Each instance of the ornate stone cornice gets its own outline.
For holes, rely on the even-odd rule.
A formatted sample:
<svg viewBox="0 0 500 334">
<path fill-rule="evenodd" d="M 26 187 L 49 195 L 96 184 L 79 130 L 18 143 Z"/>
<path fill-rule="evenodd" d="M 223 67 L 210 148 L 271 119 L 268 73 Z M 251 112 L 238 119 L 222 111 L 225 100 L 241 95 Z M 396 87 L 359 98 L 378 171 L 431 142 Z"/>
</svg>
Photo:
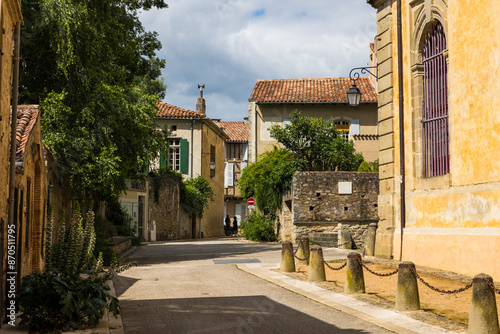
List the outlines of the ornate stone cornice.
<svg viewBox="0 0 500 334">
<path fill-rule="evenodd" d="M 371 5 L 373 8 L 378 9 L 384 5 L 387 1 L 391 1 L 389 0 L 367 0 L 367 3 Z"/>
</svg>

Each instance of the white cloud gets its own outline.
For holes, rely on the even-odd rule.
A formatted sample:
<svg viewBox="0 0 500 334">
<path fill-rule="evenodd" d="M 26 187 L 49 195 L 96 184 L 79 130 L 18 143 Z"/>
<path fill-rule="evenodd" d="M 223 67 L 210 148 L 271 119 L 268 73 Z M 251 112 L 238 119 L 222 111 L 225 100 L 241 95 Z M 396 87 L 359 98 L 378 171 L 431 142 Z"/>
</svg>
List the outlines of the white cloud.
<svg viewBox="0 0 500 334">
<path fill-rule="evenodd" d="M 324 77 L 347 76 L 351 68 L 367 65 L 368 59 L 368 44 L 373 41 L 376 31 L 375 10 L 366 4 L 366 0 L 275 0 L 271 2 L 266 0 L 170 0 L 168 9 L 150 11 L 141 14 L 140 18 L 147 30 L 157 31 L 164 48 L 157 54 L 168 62 L 162 73 L 168 86 L 165 102 L 193 111 L 199 92 L 196 85 L 206 83 L 207 116 L 227 120 L 242 120 L 248 113 L 248 99 L 257 79 Z"/>
</svg>

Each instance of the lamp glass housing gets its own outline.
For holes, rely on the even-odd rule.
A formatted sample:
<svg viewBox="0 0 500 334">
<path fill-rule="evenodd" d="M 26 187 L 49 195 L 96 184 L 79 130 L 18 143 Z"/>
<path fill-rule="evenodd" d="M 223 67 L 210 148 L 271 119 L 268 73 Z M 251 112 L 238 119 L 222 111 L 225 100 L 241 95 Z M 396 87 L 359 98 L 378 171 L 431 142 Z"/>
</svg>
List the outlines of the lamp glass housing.
<svg viewBox="0 0 500 334">
<path fill-rule="evenodd" d="M 347 93 L 347 97 L 349 105 L 353 107 L 357 107 L 359 105 L 361 98 L 361 92 L 354 83 L 349 89 Z"/>
</svg>

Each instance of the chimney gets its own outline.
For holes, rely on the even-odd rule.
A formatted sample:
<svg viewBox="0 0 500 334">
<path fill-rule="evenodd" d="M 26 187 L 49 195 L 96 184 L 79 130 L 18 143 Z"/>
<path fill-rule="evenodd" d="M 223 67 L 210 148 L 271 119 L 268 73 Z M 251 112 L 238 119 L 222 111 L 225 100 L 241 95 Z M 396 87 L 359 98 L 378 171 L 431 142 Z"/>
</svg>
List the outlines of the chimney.
<svg viewBox="0 0 500 334">
<path fill-rule="evenodd" d="M 200 96 L 197 100 L 196 108 L 196 112 L 205 115 L 206 113 L 206 108 L 205 101 L 203 97 L 203 90 L 205 89 L 205 85 L 204 84 L 202 85 L 198 85 L 198 89 L 200 90 Z"/>
</svg>

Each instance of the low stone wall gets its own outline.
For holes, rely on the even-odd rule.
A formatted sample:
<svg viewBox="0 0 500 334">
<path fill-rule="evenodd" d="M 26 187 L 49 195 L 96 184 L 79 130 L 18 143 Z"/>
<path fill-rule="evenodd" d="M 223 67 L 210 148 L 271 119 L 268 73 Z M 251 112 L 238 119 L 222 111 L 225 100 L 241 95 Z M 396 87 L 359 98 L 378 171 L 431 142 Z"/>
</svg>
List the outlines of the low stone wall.
<svg viewBox="0 0 500 334">
<path fill-rule="evenodd" d="M 131 247 L 131 243 L 132 237 L 128 236 L 116 236 L 111 238 L 113 240 L 105 245 L 106 247 L 111 249 L 114 253 L 118 255 L 120 254 Z"/>
<path fill-rule="evenodd" d="M 336 247 L 341 244 L 339 231 L 348 229 L 351 235 L 353 243 L 353 248 L 358 249 L 363 249 L 365 245 L 368 228 L 370 222 L 360 224 L 358 223 L 349 224 L 341 223 L 334 224 L 330 223 L 318 224 L 295 224 L 293 227 L 294 241 L 303 237 L 308 237 L 310 241 L 326 247 Z"/>
<path fill-rule="evenodd" d="M 374 173 L 352 172 L 297 172 L 293 178 L 291 192 L 285 195 L 283 199 L 283 207 L 279 215 L 281 226 L 280 236 L 281 240 L 289 240 L 293 242 L 302 237 L 308 237 L 311 241 L 318 240 L 320 244 L 337 246 L 340 242 L 339 232 L 347 228 L 351 235 L 354 248 L 363 249 L 369 224 L 378 222 L 378 199 L 379 185 L 378 174 Z"/>
</svg>

